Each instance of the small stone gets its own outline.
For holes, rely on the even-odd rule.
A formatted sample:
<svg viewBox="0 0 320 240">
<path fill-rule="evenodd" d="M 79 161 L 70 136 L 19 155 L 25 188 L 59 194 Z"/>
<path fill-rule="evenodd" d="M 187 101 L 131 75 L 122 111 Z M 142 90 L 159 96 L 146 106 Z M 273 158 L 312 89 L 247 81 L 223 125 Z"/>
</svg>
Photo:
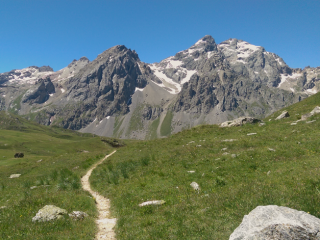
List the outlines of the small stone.
<svg viewBox="0 0 320 240">
<path fill-rule="evenodd" d="M 88 214 L 84 212 L 80 211 L 73 211 L 73 212 L 69 214 L 69 217 L 73 219 L 74 220 L 82 220 L 86 217 L 88 217 Z"/>
<path fill-rule="evenodd" d="M 232 159 L 233 158 L 236 158 L 238 156 L 235 154 L 231 154 Z"/>
<path fill-rule="evenodd" d="M 308 121 L 306 122 L 307 124 L 315 122 L 317 120 L 311 120 L 313 121 Z"/>
<path fill-rule="evenodd" d="M 194 141 L 190 141 L 189 144 L 194 143 L 196 142 Z"/>
<path fill-rule="evenodd" d="M 216 160 L 220 160 L 220 158 L 216 158 L 218 159 L 214 159 Z"/>
<path fill-rule="evenodd" d="M 43 160 L 41 159 L 36 162 L 41 162 Z"/>
<path fill-rule="evenodd" d="M 30 190 L 37 188 L 37 186 L 33 186 L 29 188 L 32 189 Z"/>
<path fill-rule="evenodd" d="M 271 172 L 270 169 L 267 173 L 268 176 Z"/>
<path fill-rule="evenodd" d="M 75 170 L 79 168 L 79 166 L 77 166 L 72 169 Z"/>
<path fill-rule="evenodd" d="M 275 151 L 275 149 L 269 148 L 267 149 L 270 151 L 276 152 Z"/>
<path fill-rule="evenodd" d="M 229 148 L 222 148 L 221 151 L 225 151 Z"/>
<path fill-rule="evenodd" d="M 256 135 L 258 133 L 248 133 L 247 136 Z"/>
<path fill-rule="evenodd" d="M 237 141 L 237 139 L 226 139 L 221 141 L 225 142 L 230 142 Z"/>
<path fill-rule="evenodd" d="M 198 191 L 200 190 L 200 186 L 197 184 L 199 183 L 193 182 L 189 185 L 195 190 Z"/>
<path fill-rule="evenodd" d="M 196 145 L 196 147 L 201 147 L 201 145 Z"/>
<path fill-rule="evenodd" d="M 22 174 L 11 174 L 9 178 L 19 178 L 21 175 Z"/>
<path fill-rule="evenodd" d="M 258 126 L 262 126 L 267 125 L 263 122 L 258 124 L 260 125 Z"/>
<path fill-rule="evenodd" d="M 186 172 L 190 173 L 195 173 L 195 171 L 193 170 L 189 171 Z"/>
<path fill-rule="evenodd" d="M 0 209 L 4 209 L 8 207 L 6 206 L 1 206 Z"/>
<path fill-rule="evenodd" d="M 163 200 L 154 200 L 150 201 L 144 202 L 138 205 L 141 206 L 139 207 L 150 205 L 161 205 L 165 203 L 165 201 Z"/>
<path fill-rule="evenodd" d="M 228 155 L 230 153 L 227 152 L 225 152 L 221 155 Z"/>
<path fill-rule="evenodd" d="M 289 124 L 291 125 L 297 125 L 297 123 L 295 122 L 293 123 Z"/>
</svg>

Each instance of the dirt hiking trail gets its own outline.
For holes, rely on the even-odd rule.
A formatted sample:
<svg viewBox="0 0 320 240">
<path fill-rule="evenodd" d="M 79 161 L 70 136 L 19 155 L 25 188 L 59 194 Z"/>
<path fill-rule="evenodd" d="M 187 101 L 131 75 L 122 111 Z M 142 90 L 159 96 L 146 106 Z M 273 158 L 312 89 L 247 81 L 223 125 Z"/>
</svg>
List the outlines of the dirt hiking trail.
<svg viewBox="0 0 320 240">
<path fill-rule="evenodd" d="M 115 226 L 116 222 L 116 218 L 111 219 L 109 216 L 110 200 L 105 198 L 98 193 L 93 191 L 90 186 L 89 179 L 90 176 L 92 172 L 95 168 L 109 157 L 117 151 L 115 150 L 110 154 L 106 156 L 101 160 L 92 166 L 86 174 L 86 175 L 82 177 L 81 181 L 83 189 L 89 192 L 95 199 L 97 206 L 97 207 L 99 214 L 98 219 L 96 220 L 99 230 L 95 238 L 97 240 L 115 240 L 115 234 L 113 230 L 114 225 Z"/>
</svg>

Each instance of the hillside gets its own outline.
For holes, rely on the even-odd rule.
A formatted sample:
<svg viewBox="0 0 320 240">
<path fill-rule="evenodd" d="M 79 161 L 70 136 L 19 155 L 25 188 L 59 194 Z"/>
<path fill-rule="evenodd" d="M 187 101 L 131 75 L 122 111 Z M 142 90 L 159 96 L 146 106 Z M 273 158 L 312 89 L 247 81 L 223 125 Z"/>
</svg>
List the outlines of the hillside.
<svg viewBox="0 0 320 240">
<path fill-rule="evenodd" d="M 81 189 L 80 177 L 84 175 L 88 168 L 112 150 L 111 146 L 105 142 L 101 141 L 101 138 L 91 134 L 83 134 L 57 127 L 49 127 L 30 122 L 18 116 L 0 111 L 0 239 L 58 239 L 80 239 L 91 239 L 95 236 L 96 230 L 95 218 L 97 213 L 94 199 Z M 80 222 L 76 222 L 68 217 L 63 220 L 53 223 L 42 223 L 36 224 L 31 221 L 40 208 L 49 204 L 53 204 L 65 209 L 69 212 L 76 210 L 87 212 L 91 216 Z M 16 152 L 24 152 L 24 158 L 13 158 Z M 8 178 L 13 174 L 21 174 L 20 178 Z M 106 138 L 102 140 L 109 141 Z"/>
<path fill-rule="evenodd" d="M 148 141 L 132 141 L 124 148 L 119 149 L 106 163 L 101 165 L 93 172 L 90 180 L 95 189 L 111 200 L 113 215 L 118 218 L 116 231 L 118 239 L 228 239 L 233 230 L 239 225 L 243 217 L 259 205 L 280 205 L 307 212 L 319 218 L 320 208 L 318 203 L 320 199 L 319 154 L 320 115 L 316 115 L 305 121 L 296 122 L 304 114 L 308 113 L 316 106 L 320 106 L 320 95 L 317 94 L 284 109 L 289 111 L 291 117 L 280 120 L 275 120 L 283 109 L 264 119 L 265 125 L 249 124 L 240 127 L 220 128 L 216 125 L 202 125 L 178 133 L 167 138 Z M 165 200 L 164 205 L 139 207 L 139 204 L 149 200 Z M 189 185 L 193 182 L 197 182 L 201 189 L 197 192 Z"/>
</svg>

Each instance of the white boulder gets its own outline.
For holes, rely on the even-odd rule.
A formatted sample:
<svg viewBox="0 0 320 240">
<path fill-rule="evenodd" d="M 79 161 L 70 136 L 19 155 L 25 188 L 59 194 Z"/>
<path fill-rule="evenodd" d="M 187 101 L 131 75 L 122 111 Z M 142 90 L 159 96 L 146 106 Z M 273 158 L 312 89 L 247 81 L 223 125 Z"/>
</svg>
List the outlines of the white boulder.
<svg viewBox="0 0 320 240">
<path fill-rule="evenodd" d="M 38 211 L 38 212 L 35 217 L 32 218 L 32 221 L 35 222 L 44 222 L 58 219 L 62 218 L 63 215 L 67 214 L 67 211 L 64 209 L 62 209 L 53 205 L 47 205 Z"/>
<path fill-rule="evenodd" d="M 241 223 L 230 236 L 229 240 L 256 240 L 260 239 L 267 240 L 299 240 L 320 239 L 320 219 L 317 218 L 305 212 L 292 209 L 291 208 L 273 205 L 267 206 L 259 206 L 257 207 L 247 215 L 245 215 Z"/>
</svg>

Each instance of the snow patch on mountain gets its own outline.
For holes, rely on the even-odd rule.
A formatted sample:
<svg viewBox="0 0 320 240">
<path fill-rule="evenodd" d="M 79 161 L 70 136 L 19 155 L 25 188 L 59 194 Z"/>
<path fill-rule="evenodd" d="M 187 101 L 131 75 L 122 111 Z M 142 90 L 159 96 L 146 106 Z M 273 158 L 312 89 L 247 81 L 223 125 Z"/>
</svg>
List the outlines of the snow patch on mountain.
<svg viewBox="0 0 320 240">
<path fill-rule="evenodd" d="M 195 70 L 185 70 L 186 72 L 186 77 L 182 79 L 181 84 L 182 85 L 190 80 L 191 76 L 196 73 L 198 72 Z"/>
<path fill-rule="evenodd" d="M 52 71 L 42 72 L 40 72 L 38 68 L 33 67 L 30 67 L 19 70 L 13 70 L 10 72 L 9 73 L 8 79 L 9 84 L 35 84 L 36 81 L 40 78 L 45 78 L 48 76 L 52 75 L 53 73 Z"/>
<path fill-rule="evenodd" d="M 180 92 L 181 91 L 181 87 L 179 83 L 174 82 L 173 80 L 168 77 L 162 72 L 164 68 L 158 67 L 154 64 L 150 66 L 151 70 L 153 70 L 154 74 L 162 81 L 162 84 L 157 84 L 156 82 L 157 85 L 162 87 L 166 89 L 169 93 L 174 94 L 176 94 Z"/>
<path fill-rule="evenodd" d="M 281 81 L 278 86 L 279 89 L 283 83 L 284 85 L 284 83 L 289 81 L 289 79 L 296 79 L 302 76 L 302 74 L 298 73 L 294 73 L 290 75 L 281 74 Z"/>
<path fill-rule="evenodd" d="M 310 95 L 316 94 L 318 92 L 316 87 L 311 88 L 313 89 L 309 89 L 305 90 L 305 94 L 306 93 Z"/>
<path fill-rule="evenodd" d="M 228 40 L 223 42 L 217 45 L 218 49 L 222 51 L 229 60 L 229 61 L 234 62 L 238 62 L 245 63 L 245 59 L 247 58 L 255 52 L 264 49 L 260 46 L 256 46 L 244 41 L 235 39 L 230 39 Z"/>
<path fill-rule="evenodd" d="M 135 92 L 140 91 L 142 92 L 144 89 L 145 88 L 140 88 L 136 87 L 135 90 Z"/>
</svg>

